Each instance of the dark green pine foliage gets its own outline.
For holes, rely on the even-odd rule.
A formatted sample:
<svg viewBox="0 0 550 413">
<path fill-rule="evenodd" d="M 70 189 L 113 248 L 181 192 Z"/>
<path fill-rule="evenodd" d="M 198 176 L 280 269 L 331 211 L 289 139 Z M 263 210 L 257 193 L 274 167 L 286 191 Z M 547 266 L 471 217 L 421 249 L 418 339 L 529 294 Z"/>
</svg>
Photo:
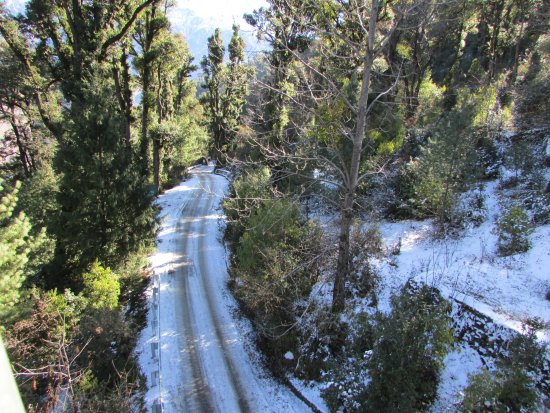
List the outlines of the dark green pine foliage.
<svg viewBox="0 0 550 413">
<path fill-rule="evenodd" d="M 27 6 L 27 16 L 20 32 L 36 43 L 34 60 L 38 62 L 36 69 L 44 77 L 59 85 L 64 101 L 61 121 L 52 128 L 47 124 L 59 143 L 55 166 L 61 176 L 58 200 L 60 206 L 59 221 L 54 231 L 58 242 L 57 260 L 60 274 L 74 273 L 86 268 L 97 258 L 107 266 L 115 266 L 145 243 L 150 243 L 156 226 L 152 204 L 153 198 L 141 174 L 143 170 L 129 145 L 125 133 L 126 115 L 117 98 L 112 62 L 120 53 L 120 49 L 137 17 L 156 0 L 131 1 L 126 0 L 108 7 L 97 1 L 68 3 L 59 1 L 32 0 Z"/>
<path fill-rule="evenodd" d="M 375 332 L 375 342 L 369 362 L 370 382 L 361 398 L 365 397 L 367 401 L 366 412 L 397 412 L 401 413 L 426 411 L 435 398 L 444 358 L 453 342 L 452 331 L 450 327 L 450 305 L 441 296 L 438 291 L 425 285 L 421 287 L 413 284 L 406 284 L 399 295 L 392 298 L 392 315 L 379 314 L 378 326 Z"/>
<path fill-rule="evenodd" d="M 234 24 L 232 38 L 229 45 L 229 65 L 224 64 L 225 49 L 221 37 L 221 32 L 218 28 L 208 40 L 208 55 L 203 58 L 201 65 L 204 75 L 204 80 L 202 87 L 206 89 L 206 93 L 202 97 L 202 101 L 206 108 L 209 118 L 209 127 L 213 142 L 213 149 L 219 162 L 224 162 L 228 147 L 235 135 L 247 94 L 247 85 L 251 70 L 243 65 L 244 57 L 244 42 L 239 33 L 239 27 Z"/>
<path fill-rule="evenodd" d="M 244 50 L 245 44 L 242 38 L 239 34 L 239 27 L 233 24 L 233 34 L 228 46 L 229 56 L 229 63 L 227 69 L 227 75 L 225 91 L 222 99 L 224 116 L 226 120 L 225 127 L 227 140 L 234 138 L 235 133 L 245 101 L 247 93 L 247 79 L 250 72 L 243 66 L 244 60 Z"/>
<path fill-rule="evenodd" d="M 132 36 L 134 43 L 134 50 L 135 58 L 133 63 L 138 73 L 138 80 L 141 86 L 142 92 L 141 107 L 141 129 L 140 154 L 145 174 L 149 174 L 150 170 L 149 160 L 150 156 L 150 139 L 149 132 L 155 101 L 155 95 L 153 87 L 154 81 L 154 71 L 153 64 L 161 57 L 163 51 L 156 47 L 156 41 L 163 33 L 169 29 L 170 24 L 165 14 L 154 3 L 151 8 L 145 12 L 143 17 L 137 21 L 135 30 Z"/>
<path fill-rule="evenodd" d="M 221 33 L 220 29 L 216 29 L 213 35 L 208 38 L 208 55 L 203 58 L 201 65 L 204 75 L 204 81 L 202 85 L 207 91 L 202 100 L 208 110 L 209 120 L 209 127 L 213 142 L 213 148 L 219 158 L 226 143 L 225 131 L 223 126 L 224 120 L 221 98 L 223 79 L 223 65 L 225 49 L 221 37 Z"/>
<path fill-rule="evenodd" d="M 156 96 L 156 106 L 155 110 L 156 122 L 152 124 L 149 138 L 153 144 L 153 181 L 156 188 L 161 189 L 163 185 L 162 177 L 166 175 L 173 175 L 183 168 L 183 154 L 178 152 L 178 146 L 184 146 L 185 140 L 181 138 L 187 129 L 185 120 L 192 123 L 189 118 L 192 107 L 186 101 L 189 97 L 188 82 L 189 74 L 197 68 L 191 64 L 193 59 L 188 50 L 187 45 L 182 37 L 175 36 L 167 31 L 155 41 L 155 46 L 158 50 L 158 58 L 153 63 L 155 80 L 150 87 Z M 168 159 L 170 153 L 175 153 L 172 159 Z"/>
<path fill-rule="evenodd" d="M 121 132 L 124 121 L 110 88 L 104 85 L 104 78 L 97 77 L 83 83 L 82 92 L 86 97 L 85 101 L 73 102 L 70 121 L 64 144 L 57 154 L 57 168 L 64 172 L 60 185 L 59 202 L 61 209 L 57 234 L 64 258 L 71 267 L 85 268 L 98 257 L 108 266 L 116 266 L 131 252 L 137 250 L 151 239 L 155 224 L 152 206 L 153 195 L 140 173 L 139 164 L 132 161 L 132 153 L 125 145 L 124 136 Z"/>
</svg>

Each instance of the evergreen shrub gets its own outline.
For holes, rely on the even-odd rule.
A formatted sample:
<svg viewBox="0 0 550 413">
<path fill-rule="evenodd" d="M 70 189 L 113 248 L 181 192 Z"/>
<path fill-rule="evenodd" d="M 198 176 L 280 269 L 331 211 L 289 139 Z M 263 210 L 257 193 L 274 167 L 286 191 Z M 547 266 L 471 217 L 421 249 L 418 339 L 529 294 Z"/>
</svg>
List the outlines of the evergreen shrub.
<svg viewBox="0 0 550 413">
<path fill-rule="evenodd" d="M 228 221 L 225 236 L 228 241 L 237 241 L 242 235 L 245 229 L 244 224 L 246 220 L 255 208 L 259 207 L 264 200 L 271 198 L 271 173 L 267 167 L 255 169 L 248 169 L 243 172 L 240 177 L 233 182 L 231 197 L 224 204 L 224 208 Z"/>
<path fill-rule="evenodd" d="M 453 341 L 450 325 L 450 304 L 445 301 L 437 290 L 425 285 L 420 287 L 409 283 L 404 287 L 399 296 L 392 297 L 392 311 L 391 315 L 379 314 L 377 326 L 374 331 L 374 344 L 371 357 L 368 363 L 370 380 L 363 395 L 365 402 L 366 411 L 377 412 L 411 412 L 426 411 L 435 398 L 437 387 L 444 358 Z"/>
<path fill-rule="evenodd" d="M 298 206 L 291 201 L 279 199 L 264 201 L 253 211 L 247 219 L 242 221 L 244 228 L 234 255 L 235 263 L 232 284 L 236 297 L 243 305 L 244 309 L 252 318 L 269 352 L 274 355 L 275 360 L 283 360 L 283 355 L 290 350 L 295 350 L 298 344 L 296 333 L 291 327 L 295 323 L 294 304 L 307 297 L 319 276 L 317 266 L 320 244 L 320 231 L 316 226 L 303 220 Z"/>
<path fill-rule="evenodd" d="M 104 267 L 97 259 L 92 265 L 89 271 L 83 275 L 84 285 L 84 295 L 90 299 L 90 306 L 94 309 L 98 310 L 105 309 L 113 310 L 117 308 L 119 303 L 120 287 L 119 276 L 112 271 L 109 267 Z"/>
<path fill-rule="evenodd" d="M 497 224 L 498 238 L 498 252 L 503 256 L 508 256 L 517 253 L 526 252 L 530 247 L 530 242 L 528 237 L 532 230 L 529 218 L 521 206 L 514 206 L 498 220 Z"/>
<path fill-rule="evenodd" d="M 508 357 L 499 362 L 499 369 L 492 373 L 486 369 L 470 376 L 468 385 L 464 392 L 464 397 L 460 407 L 460 412 L 526 412 L 537 411 L 540 407 L 540 396 L 535 385 L 545 374 L 546 352 L 546 346 L 541 345 L 535 340 L 534 330 L 530 329 L 525 336 L 520 334 L 510 340 L 508 344 Z"/>
</svg>

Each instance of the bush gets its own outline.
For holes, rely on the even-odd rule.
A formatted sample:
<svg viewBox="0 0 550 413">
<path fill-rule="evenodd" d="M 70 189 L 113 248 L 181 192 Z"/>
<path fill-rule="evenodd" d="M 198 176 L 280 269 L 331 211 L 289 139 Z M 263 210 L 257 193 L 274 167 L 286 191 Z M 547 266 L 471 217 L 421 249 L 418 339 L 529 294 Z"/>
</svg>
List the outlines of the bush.
<svg viewBox="0 0 550 413">
<path fill-rule="evenodd" d="M 505 257 L 516 253 L 526 252 L 530 248 L 529 235 L 532 231 L 529 219 L 522 207 L 518 206 L 514 206 L 505 214 L 501 217 L 497 223 L 498 237 L 498 252 Z"/>
<path fill-rule="evenodd" d="M 498 362 L 498 371 L 490 372 L 485 369 L 469 377 L 469 384 L 464 393 L 464 398 L 459 409 L 463 412 L 525 412 L 536 411 L 539 403 L 539 395 L 536 389 L 536 382 L 542 380 L 546 374 L 545 370 L 546 354 L 546 346 L 540 344 L 536 341 L 535 328 L 530 327 L 526 335 L 518 334 L 510 340 L 507 347 L 508 357 Z"/>
<path fill-rule="evenodd" d="M 233 182 L 231 198 L 224 203 L 224 208 L 228 221 L 227 228 L 225 234 L 226 239 L 230 241 L 237 241 L 242 235 L 245 229 L 244 223 L 253 211 L 261 205 L 263 201 L 271 198 L 271 173 L 267 167 L 256 169 L 250 169 L 243 171 L 242 175 Z"/>
<path fill-rule="evenodd" d="M 246 223 L 247 229 L 241 238 L 235 254 L 236 266 L 239 274 L 245 280 L 251 281 L 249 286 L 259 293 L 263 291 L 264 299 L 254 304 L 254 300 L 246 300 L 252 305 L 266 315 L 272 314 L 277 311 L 278 304 L 283 304 L 285 308 L 296 300 L 306 296 L 316 279 L 315 267 L 309 262 L 312 258 L 318 245 L 319 233 L 317 229 L 310 224 L 301 222 L 298 207 L 289 201 L 281 200 L 276 200 L 265 203 L 252 214 Z"/>
<path fill-rule="evenodd" d="M 353 226 L 350 239 L 350 250 L 352 258 L 350 271 L 346 288 L 353 296 L 364 297 L 370 296 L 372 305 L 376 303 L 376 297 L 375 292 L 379 282 L 379 278 L 369 262 L 369 258 L 382 256 L 384 245 L 380 229 L 375 223 L 364 230 L 360 225 Z"/>
<path fill-rule="evenodd" d="M 373 317 L 366 313 L 361 313 L 350 320 L 349 328 L 345 330 L 346 338 L 345 343 L 339 346 L 343 351 L 335 358 L 329 359 L 327 371 L 324 377 L 326 384 L 323 390 L 322 395 L 331 411 L 337 411 L 342 407 L 348 411 L 361 411 L 365 410 L 366 390 L 369 375 L 368 364 L 373 344 L 375 326 Z"/>
<path fill-rule="evenodd" d="M 535 393 L 530 385 L 528 376 L 524 373 L 517 369 L 504 373 L 502 372 L 492 373 L 486 370 L 469 377 L 469 386 L 465 390 L 465 395 L 462 403 L 460 407 L 460 411 L 465 412 L 511 412 L 530 411 L 529 408 L 533 407 L 537 399 Z"/>
<path fill-rule="evenodd" d="M 0 177 L 0 328 L 5 324 L 8 318 L 14 315 L 14 309 L 20 298 L 20 294 L 24 283 L 28 279 L 33 277 L 38 273 L 41 266 L 50 260 L 53 247 L 44 230 L 38 231 L 33 231 L 32 224 L 24 212 L 15 213 L 18 201 L 18 193 L 21 185 L 18 181 L 11 192 L 4 193 L 2 180 Z"/>
<path fill-rule="evenodd" d="M 341 320 L 340 316 L 332 312 L 329 306 L 316 306 L 315 301 L 308 302 L 308 310 L 299 322 L 300 336 L 299 361 L 296 366 L 295 371 L 296 375 L 306 380 L 320 380 L 328 375 L 337 376 L 332 370 L 340 364 L 340 360 L 335 361 L 335 358 L 343 358 L 349 356 L 350 344 L 357 342 L 359 345 L 362 341 L 358 338 L 360 334 L 356 334 L 350 327 L 359 325 L 353 321 L 348 322 Z M 366 347 L 362 347 L 356 354 L 362 354 Z"/>
<path fill-rule="evenodd" d="M 371 379 L 363 395 L 366 401 L 366 410 L 373 412 L 414 412 L 426 410 L 435 397 L 443 360 L 453 340 L 450 325 L 450 306 L 441 296 L 437 290 L 427 286 L 418 287 L 408 284 L 403 289 L 400 295 L 392 298 L 392 313 L 388 316 L 382 314 L 378 315 L 378 324 L 374 331 L 375 341 L 371 357 L 368 364 Z"/>
<path fill-rule="evenodd" d="M 343 406 L 345 412 L 352 412 L 365 411 L 365 384 L 368 380 L 368 373 L 366 357 L 359 358 L 351 357 L 340 357 L 331 363 L 328 379 L 326 386 L 322 391 L 322 395 L 331 412 L 339 412 Z M 367 358 L 369 353 L 366 353 Z"/>
<path fill-rule="evenodd" d="M 113 310 L 118 307 L 118 301 L 120 293 L 120 285 L 119 278 L 109 267 L 104 268 L 100 262 L 96 260 L 92 265 L 89 271 L 83 275 L 84 283 L 84 294 L 90 301 L 90 305 L 93 309 L 98 310 L 106 309 Z"/>
<path fill-rule="evenodd" d="M 263 337 L 268 340 L 269 350 L 277 359 L 297 345 L 297 338 L 289 335 L 290 326 L 295 322 L 293 309 L 296 302 L 307 297 L 318 277 L 317 260 L 320 243 L 320 232 L 316 226 L 303 221 L 298 206 L 287 200 L 265 201 L 242 223 L 245 229 L 235 253 L 235 265 L 232 283 L 236 296 L 241 302 Z"/>
</svg>

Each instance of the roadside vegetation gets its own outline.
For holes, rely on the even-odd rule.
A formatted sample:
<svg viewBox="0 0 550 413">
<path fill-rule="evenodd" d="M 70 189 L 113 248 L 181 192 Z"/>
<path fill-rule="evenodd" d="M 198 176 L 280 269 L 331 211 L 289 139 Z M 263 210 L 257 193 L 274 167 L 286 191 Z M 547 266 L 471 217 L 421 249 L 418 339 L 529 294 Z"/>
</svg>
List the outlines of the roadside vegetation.
<svg viewBox="0 0 550 413">
<path fill-rule="evenodd" d="M 532 411 L 540 409 L 548 391 L 546 347 L 527 326 L 521 334 L 504 326 L 499 340 L 489 337 L 494 321 L 477 317 L 479 313 L 454 298 L 458 293 L 439 280 L 453 278 L 453 252 L 446 251 L 446 265 L 420 258 L 410 274 L 400 274 L 401 237 L 387 245 L 379 225 L 398 227 L 400 221 L 430 226 L 426 236 L 433 245 L 459 243 L 461 238 L 476 232 L 491 234 L 492 245 L 482 243 L 480 261 L 514 260 L 531 251 L 533 234 L 546 232 L 549 199 L 548 142 L 548 99 L 532 88 L 547 89 L 548 64 L 547 7 L 541 3 L 512 1 L 486 2 L 357 2 L 275 1 L 245 17 L 271 48 L 256 63 L 262 68 L 252 86 L 244 116 L 227 155 L 237 169 L 231 196 L 224 206 L 229 220 L 225 236 L 233 250 L 230 284 L 246 315 L 252 320 L 271 366 L 284 378 L 296 377 L 315 384 L 330 411 L 426 411 L 446 403 L 455 411 Z M 467 383 L 444 401 L 439 401 L 449 384 L 442 381 L 448 357 L 473 348 L 488 367 L 472 372 Z M 518 362 L 527 352 L 541 357 L 531 364 Z M 544 335 L 550 321 L 545 318 L 535 330 Z M 276 280 L 284 280 L 291 291 L 281 288 Z M 316 225 L 315 236 L 303 231 Z M 477 334 L 485 338 L 479 342 L 469 339 Z"/>
</svg>

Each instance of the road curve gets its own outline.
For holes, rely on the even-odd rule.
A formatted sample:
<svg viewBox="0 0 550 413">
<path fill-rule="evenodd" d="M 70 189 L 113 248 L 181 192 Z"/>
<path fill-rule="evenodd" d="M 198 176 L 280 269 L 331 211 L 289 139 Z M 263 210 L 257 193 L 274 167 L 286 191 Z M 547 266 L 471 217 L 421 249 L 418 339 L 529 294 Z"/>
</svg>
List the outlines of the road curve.
<svg viewBox="0 0 550 413">
<path fill-rule="evenodd" d="M 199 167 L 194 170 L 190 180 L 160 197 L 159 204 L 163 211 L 163 225 L 158 238 L 158 253 L 151 259 L 156 280 L 151 287 L 151 305 L 147 326 L 140 340 L 140 364 L 147 377 L 149 390 L 145 397 L 147 407 L 154 412 L 244 412 L 306 412 L 310 410 L 287 389 L 270 380 L 251 360 L 247 345 L 231 314 L 235 306 L 226 288 L 227 273 L 225 252 L 219 238 L 219 204 L 228 188 L 225 178 L 211 173 L 213 168 Z"/>
</svg>

